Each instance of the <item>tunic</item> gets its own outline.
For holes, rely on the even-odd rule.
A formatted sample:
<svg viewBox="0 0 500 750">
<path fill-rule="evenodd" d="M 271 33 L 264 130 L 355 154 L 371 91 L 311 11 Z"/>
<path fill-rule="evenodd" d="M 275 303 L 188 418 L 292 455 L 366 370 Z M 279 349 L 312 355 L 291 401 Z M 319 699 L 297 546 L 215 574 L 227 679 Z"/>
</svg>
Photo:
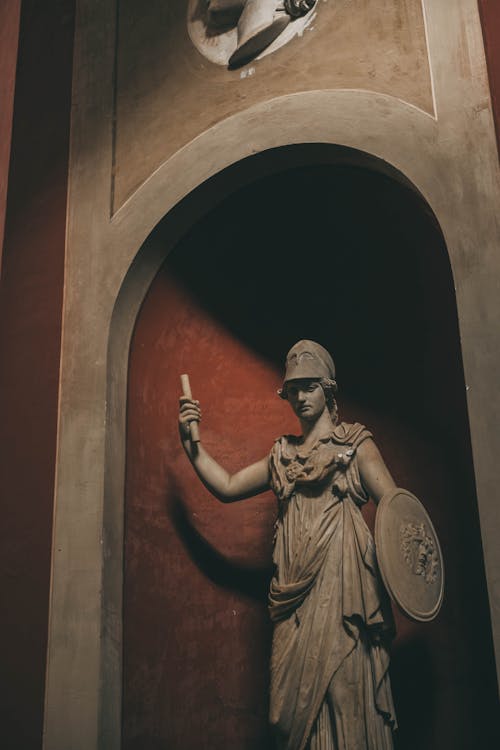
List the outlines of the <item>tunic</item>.
<svg viewBox="0 0 500 750">
<path fill-rule="evenodd" d="M 390 605 L 378 572 L 373 539 L 359 508 L 369 500 L 360 479 L 356 452 L 360 444 L 372 435 L 361 425 L 341 423 L 305 453 L 301 450 L 301 438 L 285 435 L 275 442 L 270 455 L 271 485 L 279 500 L 273 559 L 276 570 L 270 586 L 269 609 L 274 625 L 271 664 L 270 720 L 276 731 L 278 748 L 289 750 L 392 750 L 392 731 L 396 725 L 388 672 L 389 660 L 388 645 L 394 631 Z"/>
</svg>

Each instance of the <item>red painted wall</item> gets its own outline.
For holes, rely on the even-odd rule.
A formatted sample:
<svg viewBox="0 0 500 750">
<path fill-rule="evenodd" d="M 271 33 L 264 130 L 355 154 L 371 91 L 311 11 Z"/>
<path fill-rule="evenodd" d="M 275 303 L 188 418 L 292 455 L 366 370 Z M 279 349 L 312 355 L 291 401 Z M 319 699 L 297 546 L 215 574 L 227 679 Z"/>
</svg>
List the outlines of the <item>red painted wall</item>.
<svg viewBox="0 0 500 750">
<path fill-rule="evenodd" d="M 139 314 L 131 350 L 128 404 L 124 677 L 124 749 L 129 750 L 259 749 L 273 746 L 267 724 L 267 670 L 271 629 L 265 612 L 276 504 L 271 494 L 231 505 L 220 504 L 200 485 L 179 445 L 176 423 L 179 374 L 187 371 L 204 411 L 202 433 L 207 449 L 231 471 L 266 455 L 276 435 L 297 429 L 286 403 L 276 397 L 285 350 L 299 337 L 312 337 L 328 346 L 337 360 L 341 416 L 366 423 L 372 429 L 398 484 L 413 491 L 424 500 L 441 535 L 447 567 L 447 591 L 443 610 L 435 624 L 415 625 L 399 615 L 392 674 L 401 728 L 397 746 L 401 750 L 470 750 L 472 746 L 495 747 L 500 741 L 491 636 L 475 500 L 452 279 L 442 238 L 427 210 L 412 193 L 375 173 L 346 167 L 297 169 L 257 183 L 232 196 L 191 230 L 158 274 Z M 365 509 L 368 522 L 373 524 L 374 506 Z"/>
<path fill-rule="evenodd" d="M 500 153 L 500 3 L 496 0 L 479 0 L 479 7 L 484 39 L 486 57 L 490 86 L 490 90 L 497 137 L 497 141 Z"/>
<path fill-rule="evenodd" d="M 12 122 L 19 27 L 20 9 L 20 0 L 4 0 L 0 5 L 0 273 L 5 221 L 5 217 L 12 128 Z"/>
<path fill-rule="evenodd" d="M 276 390 L 280 382 L 275 371 L 204 315 L 190 295 L 162 274 L 158 279 L 139 322 L 134 343 L 135 354 L 130 374 L 127 542 L 127 589 L 124 656 L 126 673 L 125 730 L 127 748 L 165 747 L 178 748 L 267 748 L 266 701 L 269 629 L 264 604 L 276 502 L 269 493 L 250 503 L 228 506 L 217 503 L 193 478 L 179 449 L 174 416 L 179 393 L 179 373 L 187 371 L 205 406 L 203 437 L 207 447 L 232 469 L 263 456 L 284 423 L 293 426 L 282 400 L 261 397 Z"/>
<path fill-rule="evenodd" d="M 2 502 L 0 533 L 0 589 L 1 593 L 0 646 L 2 749 L 33 750 L 41 748 L 50 574 L 51 543 L 63 281 L 73 21 L 73 1 L 66 0 L 47 4 L 26 0 L 22 4 L 3 261 L 3 270 L 0 285 L 0 483 Z"/>
</svg>

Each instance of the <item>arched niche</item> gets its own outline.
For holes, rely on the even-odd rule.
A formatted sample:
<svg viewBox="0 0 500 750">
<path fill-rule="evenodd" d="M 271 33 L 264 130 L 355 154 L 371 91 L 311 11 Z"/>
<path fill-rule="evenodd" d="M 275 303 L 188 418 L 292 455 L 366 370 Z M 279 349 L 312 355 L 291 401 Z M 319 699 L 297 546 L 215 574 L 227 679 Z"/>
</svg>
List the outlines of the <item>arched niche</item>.
<svg viewBox="0 0 500 750">
<path fill-rule="evenodd" d="M 335 341 L 327 339 L 327 320 L 316 336 L 333 348 L 345 377 L 348 416 L 377 427 L 398 482 L 425 495 L 430 488 L 432 511 L 440 530 L 445 530 L 452 497 L 445 478 L 461 476 L 463 497 L 454 515 L 454 530 L 444 545 L 450 549 L 453 563 L 460 562 L 460 576 L 452 567 L 445 623 L 464 622 L 460 637 L 469 640 L 478 630 L 462 617 L 475 595 L 475 611 L 480 613 L 484 652 L 477 662 L 464 650 L 461 664 L 451 664 L 450 654 L 438 663 L 437 675 L 423 636 L 403 626 L 399 660 L 395 659 L 395 682 L 404 687 L 410 673 L 420 699 L 415 705 L 430 717 L 439 709 L 442 717 L 452 717 L 458 695 L 465 713 L 471 693 L 450 690 L 447 675 L 455 669 L 454 686 L 465 676 L 480 679 L 478 670 L 488 671 L 485 690 L 490 701 L 494 676 L 486 664 L 488 654 L 491 662 L 491 643 L 480 548 L 452 275 L 442 234 L 430 207 L 407 178 L 388 164 L 357 150 L 328 145 L 305 144 L 266 151 L 237 163 L 198 187 L 165 216 L 139 251 L 121 289 L 113 315 L 109 350 L 108 409 L 104 519 L 105 557 L 103 595 L 104 618 L 100 705 L 102 746 L 118 732 L 122 686 L 122 591 L 126 413 L 128 356 L 133 328 L 143 315 L 162 275 L 159 270 L 173 247 L 182 258 L 181 246 L 189 253 L 189 239 L 196 244 L 196 226 L 205 226 L 223 205 L 240 200 L 247 208 L 250 228 L 255 222 L 251 194 L 266 180 L 280 182 L 280 173 L 309 175 L 308 191 L 325 170 L 336 174 L 337 194 L 342 175 L 350 185 L 351 222 L 356 191 L 359 186 L 360 222 L 366 217 L 372 195 L 371 219 L 391 218 L 391 202 L 383 209 L 382 196 L 399 196 L 408 218 L 413 216 L 415 223 L 399 229 L 412 246 L 396 250 L 394 231 L 389 256 L 385 256 L 379 226 L 370 268 L 380 287 L 379 297 L 373 293 L 372 301 L 384 309 L 382 318 L 377 318 L 377 307 L 367 320 L 366 298 L 359 291 L 360 277 L 365 292 L 369 287 L 369 273 L 360 265 L 357 290 L 331 284 L 332 293 L 341 289 L 344 308 L 336 307 L 337 322 L 348 311 L 347 317 L 357 336 L 364 335 L 366 349 L 372 355 L 360 376 L 360 354 L 345 331 Z M 383 352 L 376 356 L 376 321 L 393 320 L 401 327 L 409 310 L 427 288 L 431 309 L 422 321 L 427 337 L 416 338 L 429 344 L 426 356 L 435 357 L 434 377 L 442 386 L 432 391 L 431 367 L 416 354 L 412 339 L 404 340 L 403 353 L 395 351 L 385 333 Z M 273 369 L 294 338 L 309 334 L 310 329 L 297 331 L 297 316 L 284 324 L 280 342 L 277 325 L 271 325 L 263 336 L 245 326 L 245 318 L 228 320 L 223 305 L 212 309 L 211 314 L 223 325 L 232 325 L 232 335 Z M 297 236 L 305 237 L 307 226 L 312 232 L 315 206 L 323 217 L 328 208 L 299 190 L 300 179 L 294 199 L 280 206 L 276 221 L 297 228 Z M 442 721 L 434 732 L 431 718 L 424 728 L 426 747 L 447 743 Z M 313 249 L 300 257 L 306 272 L 299 271 L 302 281 L 310 268 L 317 278 L 319 262 L 325 259 Z M 344 237 L 344 251 L 341 259 L 345 282 L 355 280 L 356 267 L 345 248 L 348 238 Z M 406 712 L 414 736 L 413 692 L 403 691 L 402 718 Z M 215 249 L 206 248 L 206 264 L 195 295 L 211 277 Z M 261 569 L 261 560 L 232 560 L 227 549 L 219 552 L 228 564 Z M 271 259 L 254 252 L 251 256 L 254 282 L 259 283 L 259 267 Z M 286 247 L 272 250 L 285 265 L 296 257 Z M 446 627 L 435 625 L 434 650 L 446 639 Z M 326 274 L 320 274 L 322 295 L 312 286 L 309 299 L 324 299 Z M 414 475 L 408 453 L 416 454 L 425 470 Z M 391 288 L 380 283 L 391 259 L 390 278 L 400 282 Z M 421 420 L 426 416 L 432 423 L 430 451 Z M 200 530 L 190 522 L 184 532 L 193 531 L 196 545 L 200 543 Z M 445 690 L 444 703 L 435 704 L 435 686 Z M 398 368 L 405 374 L 406 386 L 393 377 Z M 466 560 L 458 555 L 465 542 L 469 545 Z M 179 263 L 176 271 L 186 281 L 186 269 Z M 395 403 L 409 407 L 399 418 Z M 457 407 L 451 425 L 447 419 L 454 403 Z M 174 371 L 181 362 L 169 357 L 169 365 Z M 360 223 L 354 227 L 359 239 L 350 243 L 359 248 Z M 452 388 L 446 388 L 448 372 L 453 372 Z M 409 392 L 419 394 L 416 403 L 407 398 Z M 461 602 L 460 591 L 467 592 L 468 604 Z M 431 389 L 431 403 L 420 397 Z M 409 434 L 405 417 L 416 429 Z M 418 333 L 417 321 L 413 319 L 412 334 Z M 420 269 L 417 285 L 412 270 Z M 448 504 L 438 504 L 444 492 Z M 432 270 L 425 285 L 425 268 Z M 435 480 L 431 486 L 425 479 L 430 475 Z M 411 255 L 413 266 L 404 270 Z M 274 273 L 281 268 L 274 258 Z M 448 440 L 458 431 L 458 441 Z M 410 738 L 408 723 L 402 727 Z M 443 445 L 449 455 L 442 459 Z M 370 324 L 363 334 L 363 322 Z M 376 372 L 369 370 L 377 362 Z"/>
</svg>

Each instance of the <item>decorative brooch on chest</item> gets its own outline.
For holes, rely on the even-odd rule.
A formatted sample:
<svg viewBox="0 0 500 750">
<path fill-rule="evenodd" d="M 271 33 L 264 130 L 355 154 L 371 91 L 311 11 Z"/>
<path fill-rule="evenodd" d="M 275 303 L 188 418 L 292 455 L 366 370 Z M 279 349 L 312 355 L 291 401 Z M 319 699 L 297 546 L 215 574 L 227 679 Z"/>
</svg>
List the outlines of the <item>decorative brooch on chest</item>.
<svg viewBox="0 0 500 750">
<path fill-rule="evenodd" d="M 355 448 L 349 448 L 342 452 L 338 452 L 335 459 L 334 470 L 334 480 L 331 489 L 333 495 L 341 500 L 348 495 L 349 490 L 346 471 L 355 453 Z"/>
</svg>

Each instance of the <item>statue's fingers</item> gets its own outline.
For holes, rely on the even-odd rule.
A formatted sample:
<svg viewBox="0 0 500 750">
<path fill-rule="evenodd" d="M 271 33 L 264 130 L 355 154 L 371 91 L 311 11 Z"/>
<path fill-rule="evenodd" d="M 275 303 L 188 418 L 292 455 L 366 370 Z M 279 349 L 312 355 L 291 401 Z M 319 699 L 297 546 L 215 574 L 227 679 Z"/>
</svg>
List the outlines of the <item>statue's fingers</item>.
<svg viewBox="0 0 500 750">
<path fill-rule="evenodd" d="M 191 412 L 197 413 L 201 413 L 201 411 L 200 407 L 194 404 L 190 403 L 188 404 L 182 405 L 180 410 L 182 413 Z"/>
<path fill-rule="evenodd" d="M 195 421 L 199 421 L 201 418 L 201 412 L 198 410 L 191 409 L 181 412 L 180 417 L 183 422 Z"/>
<path fill-rule="evenodd" d="M 195 411 L 199 412 L 200 408 L 191 402 L 187 402 L 189 403 L 181 404 L 180 407 L 180 411 L 181 413 L 185 413 L 188 411 Z"/>
</svg>

